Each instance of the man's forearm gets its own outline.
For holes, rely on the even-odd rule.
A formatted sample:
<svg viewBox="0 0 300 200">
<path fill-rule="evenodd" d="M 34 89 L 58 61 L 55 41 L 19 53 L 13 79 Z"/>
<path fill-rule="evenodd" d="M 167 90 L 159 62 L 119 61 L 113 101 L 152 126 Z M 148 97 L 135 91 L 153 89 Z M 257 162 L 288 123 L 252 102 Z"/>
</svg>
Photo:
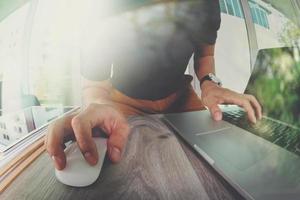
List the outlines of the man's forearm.
<svg viewBox="0 0 300 200">
<path fill-rule="evenodd" d="M 195 55 L 194 62 L 194 66 L 195 72 L 197 76 L 199 81 L 206 75 L 210 73 L 211 73 L 215 74 L 215 70 L 214 51 L 214 45 L 204 45 L 206 46 L 201 46 L 199 52 L 198 51 Z"/>
<path fill-rule="evenodd" d="M 204 57 L 200 57 L 198 60 L 197 67 L 195 67 L 195 72 L 197 76 L 199 81 L 206 75 L 210 73 L 216 74 L 215 73 L 215 67 L 214 60 L 214 56 L 206 56 Z"/>
</svg>

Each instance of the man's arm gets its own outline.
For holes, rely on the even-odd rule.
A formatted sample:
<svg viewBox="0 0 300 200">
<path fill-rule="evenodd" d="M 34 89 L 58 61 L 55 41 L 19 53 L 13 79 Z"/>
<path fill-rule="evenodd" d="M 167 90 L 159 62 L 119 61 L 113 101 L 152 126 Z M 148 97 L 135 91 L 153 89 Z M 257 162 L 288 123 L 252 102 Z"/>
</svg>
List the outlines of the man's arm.
<svg viewBox="0 0 300 200">
<path fill-rule="evenodd" d="M 249 119 L 252 123 L 256 123 L 257 119 L 261 119 L 262 115 L 261 111 L 261 107 L 260 105 L 254 96 L 245 94 L 240 94 L 225 88 L 220 87 L 216 84 L 211 81 L 204 81 L 201 85 L 201 98 L 204 105 L 208 108 L 211 113 L 212 117 L 216 120 L 222 120 L 222 112 L 218 105 L 219 104 L 235 104 L 244 108 L 247 113 Z M 214 45 L 201 45 L 195 53 L 194 58 L 194 66 L 195 72 L 199 80 L 199 81 L 206 75 L 210 73 L 215 74 L 214 51 Z"/>
<path fill-rule="evenodd" d="M 215 69 L 214 54 L 214 50 L 215 46 L 213 45 L 201 45 L 197 51 L 195 52 L 194 59 L 194 66 L 195 72 L 199 80 L 209 73 L 211 73 L 215 74 Z"/>
</svg>

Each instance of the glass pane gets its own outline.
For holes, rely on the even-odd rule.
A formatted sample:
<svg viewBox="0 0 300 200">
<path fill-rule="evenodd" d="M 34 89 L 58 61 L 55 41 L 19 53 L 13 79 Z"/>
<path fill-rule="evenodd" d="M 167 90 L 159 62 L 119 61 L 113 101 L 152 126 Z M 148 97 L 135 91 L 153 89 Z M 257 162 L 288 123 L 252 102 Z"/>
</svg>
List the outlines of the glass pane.
<svg viewBox="0 0 300 200">
<path fill-rule="evenodd" d="M 250 3 L 250 8 L 252 19 L 254 23 L 258 24 L 258 20 L 256 11 L 255 4 L 254 4 L 250 2 L 249 5 Z"/>
<path fill-rule="evenodd" d="M 226 13 L 227 13 L 226 5 L 225 4 L 225 0 L 219 0 L 220 6 L 220 8 L 221 12 Z"/>
<path fill-rule="evenodd" d="M 267 24 L 267 20 L 265 12 L 262 12 L 263 26 L 266 28 L 268 28 Z"/>
<path fill-rule="evenodd" d="M 237 0 L 232 0 L 233 2 L 234 7 L 236 16 L 241 17 L 242 17 L 241 7 L 240 6 L 240 2 Z"/>
<path fill-rule="evenodd" d="M 264 23 L 263 21 L 263 17 L 262 10 L 261 9 L 257 9 L 259 18 L 259 23 L 262 27 Z"/>
<path fill-rule="evenodd" d="M 231 15 L 235 15 L 234 12 L 234 8 L 231 0 L 226 0 L 226 4 L 228 9 L 228 13 Z"/>
<path fill-rule="evenodd" d="M 265 24 L 268 29 L 269 27 L 268 18 L 266 13 L 264 13 Z"/>
</svg>

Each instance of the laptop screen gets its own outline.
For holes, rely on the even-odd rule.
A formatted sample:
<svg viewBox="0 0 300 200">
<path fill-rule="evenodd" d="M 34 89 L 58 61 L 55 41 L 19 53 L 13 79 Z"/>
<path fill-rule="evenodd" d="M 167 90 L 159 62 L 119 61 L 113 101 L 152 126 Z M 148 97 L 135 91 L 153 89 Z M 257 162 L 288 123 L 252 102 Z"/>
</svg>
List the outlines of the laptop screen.
<svg viewBox="0 0 300 200">
<path fill-rule="evenodd" d="M 263 108 L 263 114 L 269 117 L 300 128 L 300 56 L 300 47 L 286 47 L 282 48 L 264 49 L 259 51 L 255 65 L 246 89 L 245 93 L 254 95 L 259 101 Z"/>
</svg>

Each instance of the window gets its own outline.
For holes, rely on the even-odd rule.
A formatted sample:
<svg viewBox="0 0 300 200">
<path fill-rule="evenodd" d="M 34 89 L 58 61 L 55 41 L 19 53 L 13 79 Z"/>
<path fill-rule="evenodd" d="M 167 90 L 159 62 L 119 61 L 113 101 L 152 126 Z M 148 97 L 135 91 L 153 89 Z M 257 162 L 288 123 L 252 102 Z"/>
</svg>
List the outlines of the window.
<svg viewBox="0 0 300 200">
<path fill-rule="evenodd" d="M 250 3 L 250 6 L 252 19 L 255 24 L 259 24 L 258 20 L 258 16 L 257 11 L 254 7 L 255 5 L 252 3 Z"/>
<path fill-rule="evenodd" d="M 7 134 L 3 134 L 3 138 L 6 140 L 10 140 L 10 138 Z"/>
<path fill-rule="evenodd" d="M 235 14 L 233 4 L 231 0 L 226 0 L 226 4 L 228 9 L 228 13 L 231 15 L 235 16 Z"/>
<path fill-rule="evenodd" d="M 239 17 L 242 17 L 243 16 L 241 10 L 240 4 L 238 0 L 232 0 L 235 12 L 235 15 Z"/>
<path fill-rule="evenodd" d="M 219 1 L 220 7 L 221 12 L 225 13 L 229 13 L 227 11 L 226 3 L 225 5 L 225 0 L 221 0 Z"/>
<path fill-rule="evenodd" d="M 263 14 L 264 22 L 265 27 L 269 28 L 269 24 L 267 16 L 268 15 L 264 12 Z"/>
<path fill-rule="evenodd" d="M 269 29 L 268 14 L 267 7 L 264 8 L 264 7 L 256 2 L 249 1 L 249 3 L 252 19 L 254 23 L 259 25 L 265 28 Z"/>
<path fill-rule="evenodd" d="M 241 5 L 239 0 L 219 0 L 220 8 L 221 12 L 224 13 L 234 16 L 242 18 L 244 17 L 242 12 Z"/>
</svg>

